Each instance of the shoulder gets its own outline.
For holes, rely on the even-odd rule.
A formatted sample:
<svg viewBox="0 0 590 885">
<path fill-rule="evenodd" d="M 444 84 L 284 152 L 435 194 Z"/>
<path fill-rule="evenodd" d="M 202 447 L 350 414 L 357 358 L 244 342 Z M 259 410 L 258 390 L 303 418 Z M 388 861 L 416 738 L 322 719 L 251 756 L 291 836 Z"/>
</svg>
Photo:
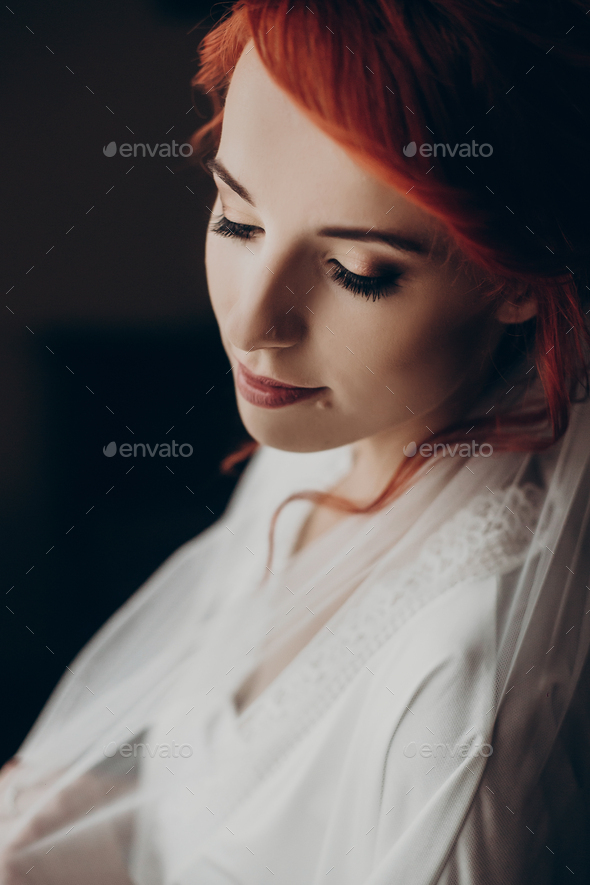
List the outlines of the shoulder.
<svg viewBox="0 0 590 885">
<path fill-rule="evenodd" d="M 496 652 L 499 591 L 508 579 L 496 573 L 482 577 L 461 580 L 439 594 L 412 614 L 376 656 L 375 665 L 386 679 L 393 677 L 409 693 L 415 696 L 428 690 L 429 685 L 445 680 L 451 690 L 460 673 L 474 675 L 478 670 L 490 671 Z"/>
<path fill-rule="evenodd" d="M 416 823 L 429 803 L 438 799 L 443 800 L 435 818 L 445 804 L 444 791 L 463 766 L 478 757 L 482 745 L 488 749 L 495 709 L 498 592 L 503 580 L 499 575 L 491 575 L 478 579 L 467 579 L 456 584 L 418 612 L 379 654 L 379 660 L 370 665 L 375 675 L 374 697 L 367 708 L 367 721 L 372 723 L 371 732 L 365 739 L 373 761 L 372 778 L 380 799 L 379 851 L 386 851 L 395 839 L 393 835 Z"/>
</svg>

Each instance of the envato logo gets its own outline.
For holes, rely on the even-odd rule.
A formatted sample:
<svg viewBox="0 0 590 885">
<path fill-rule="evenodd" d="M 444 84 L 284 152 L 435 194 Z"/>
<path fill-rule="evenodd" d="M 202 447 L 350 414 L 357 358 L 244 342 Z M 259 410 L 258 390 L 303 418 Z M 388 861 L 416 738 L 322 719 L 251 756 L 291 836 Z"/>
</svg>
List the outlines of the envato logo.
<svg viewBox="0 0 590 885">
<path fill-rule="evenodd" d="M 477 457 L 481 456 L 485 458 L 490 457 L 493 453 L 493 446 L 487 442 L 480 445 L 472 440 L 471 443 L 456 443 L 452 447 L 448 444 L 438 443 L 434 444 L 424 443 L 418 447 L 414 440 L 402 448 L 406 457 L 414 457 L 418 452 L 424 457 L 436 456 L 438 451 L 442 451 L 442 457 L 454 457 L 457 455 L 460 457 Z"/>
<path fill-rule="evenodd" d="M 493 147 L 488 143 L 484 143 L 480 144 L 472 140 L 471 144 L 467 143 L 456 143 L 452 147 L 447 143 L 423 143 L 418 146 L 414 140 L 403 147 L 403 154 L 407 157 L 412 157 L 419 153 L 424 157 L 440 156 L 445 157 L 448 155 L 454 158 L 457 153 L 459 157 L 482 157 L 486 158 L 491 156 L 493 152 Z"/>
<path fill-rule="evenodd" d="M 476 743 L 470 744 L 467 743 L 457 744 L 451 747 L 449 744 L 437 743 L 439 744 L 424 743 L 419 746 L 413 741 L 404 746 L 403 753 L 407 758 L 412 758 L 419 754 L 422 758 L 460 757 L 464 758 L 469 757 L 482 756 L 486 758 L 492 755 L 493 751 L 492 745 L 488 743 L 484 743 L 480 744 Z"/>
<path fill-rule="evenodd" d="M 117 453 L 124 457 L 137 457 L 141 449 L 141 457 L 146 457 L 146 453 L 151 457 L 155 457 L 157 453 L 161 457 L 190 457 L 193 453 L 193 448 L 191 444 L 185 443 L 178 445 L 174 439 L 171 443 L 157 444 L 152 448 L 149 444 L 139 443 L 130 444 L 126 443 L 119 445 L 114 441 L 103 447 L 103 453 L 107 458 L 114 457 Z"/>
<path fill-rule="evenodd" d="M 116 141 L 112 141 L 103 148 L 104 155 L 108 157 L 113 157 L 118 153 L 124 157 L 138 157 L 138 151 L 141 151 L 141 156 L 145 157 L 148 155 L 153 158 L 154 156 L 165 157 L 188 157 L 192 155 L 193 151 L 193 147 L 187 143 L 178 144 L 175 140 L 170 143 L 158 143 L 153 146 L 143 143 L 124 143 L 117 147 Z M 178 147 L 178 153 L 175 151 Z"/>
<path fill-rule="evenodd" d="M 118 745 L 114 740 L 104 747 L 103 753 L 105 757 L 110 758 L 114 757 L 118 753 L 123 757 L 146 758 L 146 754 L 152 758 L 157 755 L 162 758 L 188 758 L 192 756 L 193 750 L 189 744 L 178 745 L 173 740 L 172 745 L 166 743 L 162 744 L 136 743 L 132 744 L 126 743 Z"/>
</svg>

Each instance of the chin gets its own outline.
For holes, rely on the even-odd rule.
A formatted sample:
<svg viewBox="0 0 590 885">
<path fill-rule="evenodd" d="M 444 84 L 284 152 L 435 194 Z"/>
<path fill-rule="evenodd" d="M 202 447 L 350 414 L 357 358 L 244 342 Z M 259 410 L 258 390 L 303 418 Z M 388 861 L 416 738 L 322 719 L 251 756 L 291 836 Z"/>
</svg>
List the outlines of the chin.
<svg viewBox="0 0 590 885">
<path fill-rule="evenodd" d="M 306 410 L 303 403 L 279 409 L 263 409 L 245 402 L 238 396 L 238 407 L 242 421 L 248 433 L 260 444 L 286 451 L 308 453 L 335 448 L 357 440 L 359 436 L 358 432 L 348 432 L 339 426 L 330 410 L 314 411 Z"/>
<path fill-rule="evenodd" d="M 271 427 L 272 422 L 247 421 L 242 419 L 248 433 L 262 445 L 286 451 L 299 452 L 314 452 L 336 447 L 342 444 L 338 441 L 333 442 L 330 435 L 315 433 L 309 428 L 303 430 L 299 427 L 298 432 L 294 432 L 292 427 L 279 426 Z"/>
</svg>

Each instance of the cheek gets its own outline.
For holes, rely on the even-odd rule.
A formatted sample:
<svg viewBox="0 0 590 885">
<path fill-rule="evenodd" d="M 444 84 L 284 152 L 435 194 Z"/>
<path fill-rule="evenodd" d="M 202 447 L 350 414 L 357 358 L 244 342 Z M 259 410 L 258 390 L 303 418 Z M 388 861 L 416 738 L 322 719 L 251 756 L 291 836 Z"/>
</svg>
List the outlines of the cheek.
<svg viewBox="0 0 590 885">
<path fill-rule="evenodd" d="M 394 294 L 387 300 L 359 304 L 347 319 L 345 344 L 351 349 L 339 354 L 338 361 L 343 370 L 349 395 L 356 402 L 364 401 L 370 410 L 374 406 L 372 393 L 378 390 L 386 398 L 391 395 L 382 389 L 387 385 L 396 396 L 388 406 L 408 405 L 414 410 L 426 409 L 439 403 L 470 374 L 479 367 L 482 356 L 486 322 L 481 312 L 474 314 L 472 305 L 462 304 L 448 291 L 442 290 L 434 297 L 432 285 L 429 292 L 411 291 Z"/>
<path fill-rule="evenodd" d="M 341 352 L 339 362 L 348 365 L 356 362 L 379 375 L 390 378 L 395 375 L 411 372 L 437 360 L 445 349 L 444 343 L 445 335 L 441 333 L 441 324 L 421 310 L 416 310 L 414 293 L 399 295 L 395 294 L 375 302 L 356 299 L 350 303 L 345 311 L 339 310 L 339 316 L 330 317 L 332 324 L 326 323 L 329 327 L 338 331 L 338 343 L 328 335 L 328 342 L 346 346 L 335 347 Z M 347 359 L 348 355 L 356 357 L 356 361 Z"/>
<path fill-rule="evenodd" d="M 427 280 L 399 300 L 386 305 L 388 315 L 384 315 L 375 333 L 375 347 L 394 370 L 410 370 L 419 374 L 443 371 L 445 378 L 454 375 L 468 364 L 481 349 L 482 338 L 488 322 L 483 303 L 471 296 L 462 294 L 468 284 L 445 285 L 444 281 L 435 278 Z"/>
</svg>

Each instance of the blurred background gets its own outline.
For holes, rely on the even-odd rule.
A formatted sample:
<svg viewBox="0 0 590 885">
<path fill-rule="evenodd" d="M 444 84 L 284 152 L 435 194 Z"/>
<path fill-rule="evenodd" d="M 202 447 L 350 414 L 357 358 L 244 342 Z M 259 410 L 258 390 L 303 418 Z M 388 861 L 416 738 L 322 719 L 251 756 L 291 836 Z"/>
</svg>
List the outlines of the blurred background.
<svg viewBox="0 0 590 885">
<path fill-rule="evenodd" d="M 214 188 L 209 177 L 180 158 L 106 156 L 102 148 L 114 143 L 182 144 L 205 118 L 206 103 L 195 112 L 189 81 L 197 68 L 197 44 L 226 8 L 226 4 L 156 0 L 57 0 L 53 3 L 13 0 L 0 11 L 2 39 L 2 276 L 5 295 L 0 308 L 0 482 L 2 711 L 0 762 L 13 755 L 66 666 L 96 630 L 175 548 L 207 527 L 221 513 L 239 476 L 222 476 L 219 462 L 246 437 L 235 407 L 233 384 L 209 303 L 203 265 L 205 232 Z M 174 440 L 190 456 L 120 456 L 120 444 L 148 443 L 152 450 Z M 118 453 L 108 458 L 102 450 L 114 442 Z"/>
</svg>

